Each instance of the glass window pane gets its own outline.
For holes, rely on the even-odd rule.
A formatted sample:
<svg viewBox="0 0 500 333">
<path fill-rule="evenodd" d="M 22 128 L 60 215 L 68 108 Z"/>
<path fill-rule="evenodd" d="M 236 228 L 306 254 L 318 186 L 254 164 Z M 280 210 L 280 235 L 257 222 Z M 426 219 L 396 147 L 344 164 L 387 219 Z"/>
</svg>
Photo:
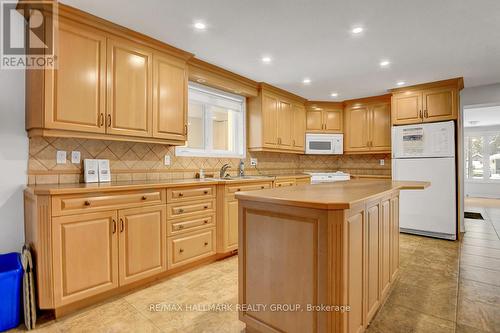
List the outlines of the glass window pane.
<svg viewBox="0 0 500 333">
<path fill-rule="evenodd" d="M 188 130 L 187 147 L 201 149 L 205 148 L 204 139 L 205 133 L 204 114 L 203 105 L 194 101 L 190 101 L 188 105 Z"/>
<path fill-rule="evenodd" d="M 483 164 L 484 138 L 479 136 L 471 136 L 467 138 L 468 149 L 466 153 L 466 162 L 467 178 L 472 179 L 483 179 L 483 172 L 484 174 Z"/>
<path fill-rule="evenodd" d="M 490 179 L 500 180 L 500 134 L 489 136 L 488 139 L 489 164 L 490 170 Z"/>
<path fill-rule="evenodd" d="M 230 126 L 229 120 L 230 116 L 229 115 L 228 110 L 218 107 L 211 107 L 213 134 L 213 150 L 232 150 L 232 144 L 230 144 L 230 140 L 232 137 L 231 129 L 234 127 Z"/>
</svg>

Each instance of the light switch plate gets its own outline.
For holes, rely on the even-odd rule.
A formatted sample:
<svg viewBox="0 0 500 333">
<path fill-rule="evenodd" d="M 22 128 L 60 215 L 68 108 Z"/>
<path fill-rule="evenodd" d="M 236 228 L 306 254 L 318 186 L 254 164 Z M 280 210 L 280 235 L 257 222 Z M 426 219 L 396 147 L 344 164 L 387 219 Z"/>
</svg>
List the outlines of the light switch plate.
<svg viewBox="0 0 500 333">
<path fill-rule="evenodd" d="M 251 158 L 250 161 L 250 165 L 253 166 L 257 166 L 258 162 L 257 158 Z"/>
<path fill-rule="evenodd" d="M 380 163 L 381 166 L 384 166 L 385 164 L 385 160 L 384 159 L 380 159 L 379 163 Z"/>
<path fill-rule="evenodd" d="M 72 151 L 71 154 L 71 162 L 74 164 L 79 164 L 81 159 L 81 156 L 80 151 Z"/>
<path fill-rule="evenodd" d="M 164 164 L 165 166 L 169 166 L 171 163 L 171 159 L 170 155 L 165 155 L 164 158 Z"/>
<path fill-rule="evenodd" d="M 59 164 L 66 164 L 66 158 L 67 154 L 66 151 L 57 151 L 56 156 L 56 163 Z"/>
</svg>

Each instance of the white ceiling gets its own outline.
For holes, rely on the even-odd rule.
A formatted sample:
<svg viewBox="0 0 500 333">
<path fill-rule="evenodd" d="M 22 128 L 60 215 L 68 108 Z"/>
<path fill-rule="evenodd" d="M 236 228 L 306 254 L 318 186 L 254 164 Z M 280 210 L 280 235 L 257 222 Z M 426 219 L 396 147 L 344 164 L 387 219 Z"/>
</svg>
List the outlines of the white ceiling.
<svg viewBox="0 0 500 333">
<path fill-rule="evenodd" d="M 454 77 L 463 76 L 467 87 L 500 82 L 500 0 L 423 0 L 419 1 L 397 0 L 360 1 L 346 0 L 127 0 L 62 0 L 67 4 L 135 30 L 195 54 L 199 58 L 257 81 L 264 81 L 313 100 L 332 100 L 330 92 L 339 92 L 338 100 L 382 94 L 402 79 L 409 85 Z M 192 24 L 198 20 L 205 22 L 209 28 L 205 32 L 194 31 Z M 352 37 L 350 30 L 359 24 L 366 29 L 361 36 Z M 265 66 L 260 60 L 263 55 L 272 55 L 273 63 Z M 380 69 L 379 62 L 383 59 L 390 59 L 390 68 Z M 303 85 L 301 80 L 307 76 L 313 82 L 309 85 Z"/>
<path fill-rule="evenodd" d="M 464 110 L 464 126 L 466 127 L 489 126 L 500 125 L 500 106 L 493 106 L 489 107 L 468 108 Z"/>
</svg>

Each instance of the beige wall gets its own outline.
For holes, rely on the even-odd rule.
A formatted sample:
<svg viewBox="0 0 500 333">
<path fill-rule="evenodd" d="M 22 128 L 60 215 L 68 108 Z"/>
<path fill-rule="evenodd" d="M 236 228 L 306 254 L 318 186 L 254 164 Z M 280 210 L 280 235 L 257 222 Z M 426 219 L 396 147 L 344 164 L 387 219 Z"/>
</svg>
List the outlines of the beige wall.
<svg viewBox="0 0 500 333">
<path fill-rule="evenodd" d="M 228 163 L 232 166 L 230 173 L 235 174 L 238 168 L 239 159 L 180 157 L 175 157 L 175 147 L 156 144 L 61 138 L 42 138 L 38 137 L 30 139 L 29 145 L 28 184 L 73 183 L 80 182 L 82 177 L 81 164 L 72 164 L 70 160 L 71 150 L 80 151 L 82 160 L 86 158 L 96 158 L 109 159 L 112 173 L 112 180 L 117 181 L 144 180 L 159 180 L 185 178 L 193 178 L 200 168 L 204 168 L 207 174 L 217 172 L 224 163 Z M 247 174 L 255 174 L 259 171 L 266 174 L 281 174 L 308 171 L 330 171 L 341 170 L 356 174 L 391 175 L 390 155 L 348 155 L 336 156 L 302 155 L 260 152 L 262 153 L 247 153 L 245 164 Z M 56 164 L 56 150 L 66 150 L 68 159 L 66 164 Z M 258 171 L 250 165 L 250 157 L 258 158 Z M 164 155 L 171 155 L 171 166 L 163 165 Z M 385 165 L 380 167 L 379 162 L 381 158 L 385 159 Z"/>
</svg>

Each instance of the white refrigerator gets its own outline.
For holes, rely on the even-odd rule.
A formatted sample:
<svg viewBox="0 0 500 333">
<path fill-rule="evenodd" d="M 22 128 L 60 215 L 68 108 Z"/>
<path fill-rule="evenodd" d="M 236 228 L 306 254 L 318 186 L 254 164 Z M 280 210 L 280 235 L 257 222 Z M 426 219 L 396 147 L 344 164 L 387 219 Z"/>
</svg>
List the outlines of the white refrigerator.
<svg viewBox="0 0 500 333">
<path fill-rule="evenodd" d="M 455 138 L 454 121 L 400 126 L 393 126 L 392 131 L 392 180 L 430 181 L 431 186 L 424 190 L 406 190 L 400 192 L 400 230 L 403 232 L 453 240 L 456 239 L 457 208 L 456 203 L 456 172 L 455 149 Z"/>
</svg>

